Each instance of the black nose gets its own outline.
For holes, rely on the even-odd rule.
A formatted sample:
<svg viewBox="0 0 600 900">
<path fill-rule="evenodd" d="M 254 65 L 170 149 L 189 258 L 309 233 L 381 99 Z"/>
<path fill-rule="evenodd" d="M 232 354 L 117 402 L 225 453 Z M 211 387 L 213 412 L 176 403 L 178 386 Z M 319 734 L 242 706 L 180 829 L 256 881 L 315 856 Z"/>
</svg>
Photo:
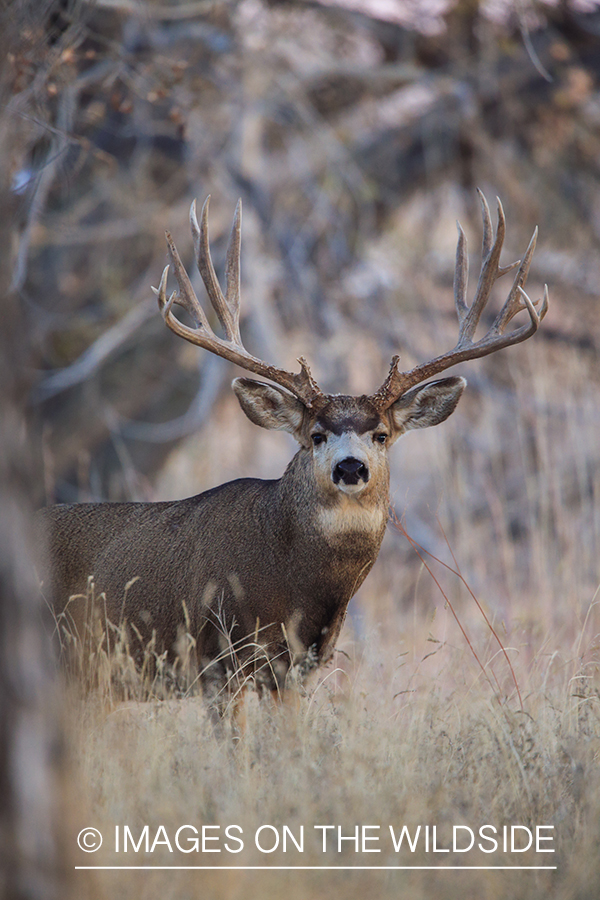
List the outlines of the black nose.
<svg viewBox="0 0 600 900">
<path fill-rule="evenodd" d="M 369 471 L 367 467 L 364 463 L 357 459 L 349 457 L 336 464 L 333 471 L 333 480 L 336 485 L 342 480 L 346 485 L 357 485 L 360 479 L 367 483 L 369 476 Z"/>
</svg>

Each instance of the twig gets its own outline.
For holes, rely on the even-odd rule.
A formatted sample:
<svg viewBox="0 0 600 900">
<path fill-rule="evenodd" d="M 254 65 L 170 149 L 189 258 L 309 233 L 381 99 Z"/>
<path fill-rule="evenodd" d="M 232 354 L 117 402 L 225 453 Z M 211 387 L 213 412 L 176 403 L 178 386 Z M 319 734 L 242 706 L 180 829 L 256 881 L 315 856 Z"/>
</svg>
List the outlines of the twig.
<svg viewBox="0 0 600 900">
<path fill-rule="evenodd" d="M 38 384 L 32 393 L 32 402 L 40 403 L 89 378 L 112 353 L 117 349 L 148 319 L 155 314 L 155 300 L 151 298 L 140 303 L 131 310 L 117 323 L 105 332 L 71 365 L 51 375 Z"/>
<path fill-rule="evenodd" d="M 425 549 L 409 535 L 394 511 L 391 510 L 391 519 L 394 525 L 406 538 L 419 557 L 423 565 L 431 576 L 446 602 L 462 633 L 465 640 L 488 682 L 493 687 L 486 669 L 475 650 L 460 620 L 449 599 L 422 554 L 426 554 L 458 577 L 474 599 L 487 624 L 497 641 L 507 661 L 515 686 L 521 709 L 523 710 L 523 701 L 515 674 L 505 649 L 479 602 L 460 571 L 443 529 L 442 532 L 448 546 L 454 562 L 458 568 L 454 569 Z M 492 669 L 492 676 L 497 687 L 498 693 L 501 693 L 500 685 L 495 674 Z"/>
</svg>

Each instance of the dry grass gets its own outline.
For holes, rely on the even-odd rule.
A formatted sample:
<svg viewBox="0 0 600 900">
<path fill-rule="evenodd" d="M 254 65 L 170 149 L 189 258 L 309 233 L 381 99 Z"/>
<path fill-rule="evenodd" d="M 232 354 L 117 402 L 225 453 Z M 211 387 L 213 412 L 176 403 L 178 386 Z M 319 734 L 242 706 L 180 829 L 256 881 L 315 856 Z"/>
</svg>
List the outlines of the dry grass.
<svg viewBox="0 0 600 900">
<path fill-rule="evenodd" d="M 557 865 L 556 871 L 270 872 L 104 872 L 98 877 L 106 893 L 128 896 L 142 888 L 145 896 L 178 897 L 196 895 L 233 898 L 264 895 L 303 897 L 331 891 L 334 896 L 353 897 L 366 888 L 382 897 L 426 897 L 434 887 L 438 896 L 497 897 L 591 897 L 600 880 L 600 863 L 597 852 L 599 804 L 600 700 L 594 682 L 576 671 L 576 659 L 549 688 L 518 670 L 525 706 L 499 701 L 474 671 L 469 651 L 445 646 L 436 656 L 438 678 L 425 678 L 417 666 L 397 662 L 373 636 L 359 647 L 346 643 L 353 666 L 334 691 L 331 677 L 292 705 L 273 706 L 250 697 L 245 707 L 245 729 L 235 737 L 229 720 L 215 727 L 200 699 L 109 705 L 98 697 L 73 703 L 77 716 L 77 765 L 87 789 L 86 812 L 81 814 L 81 826 L 93 824 L 106 836 L 106 847 L 92 863 L 107 865 L 383 865 Z M 513 853 L 425 853 L 422 839 L 416 852 L 394 852 L 388 828 L 438 826 L 438 846 L 449 846 L 453 825 L 467 825 L 476 830 L 483 825 L 553 825 L 555 854 Z M 356 825 L 378 825 L 379 855 L 357 852 L 348 840 L 339 854 L 333 831 L 326 856 L 321 851 L 321 833 L 314 825 L 342 825 L 344 835 L 352 835 Z M 137 841 L 147 823 L 151 843 L 162 825 L 174 848 L 173 854 L 159 844 L 152 853 L 111 853 L 115 825 L 128 825 Z M 208 846 L 221 848 L 221 854 L 177 852 L 174 834 L 181 825 L 221 826 L 221 840 Z M 286 824 L 297 839 L 304 825 L 304 851 L 261 853 L 254 847 L 253 834 L 266 823 L 282 830 Z M 244 851 L 235 854 L 224 851 L 224 827 L 235 824 L 243 828 Z M 446 691 L 443 667 L 462 674 L 451 691 Z M 272 835 L 263 833 L 264 847 L 272 846 Z M 91 863 L 79 853 L 77 865 Z"/>
</svg>

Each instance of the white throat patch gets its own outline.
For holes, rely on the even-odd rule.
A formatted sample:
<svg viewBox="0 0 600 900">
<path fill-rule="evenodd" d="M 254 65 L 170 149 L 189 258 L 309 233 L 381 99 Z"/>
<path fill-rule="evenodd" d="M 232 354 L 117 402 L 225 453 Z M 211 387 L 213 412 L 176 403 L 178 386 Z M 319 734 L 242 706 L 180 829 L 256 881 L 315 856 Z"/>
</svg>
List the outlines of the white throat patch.
<svg viewBox="0 0 600 900">
<path fill-rule="evenodd" d="M 371 502 L 362 503 L 359 496 L 352 495 L 347 487 L 345 492 L 338 495 L 339 501 L 329 506 L 321 506 L 318 512 L 317 521 L 319 529 L 326 534 L 340 534 L 346 532 L 375 533 L 381 530 L 387 519 L 387 506 L 383 508 L 379 505 Z M 361 486 L 349 486 L 355 490 Z"/>
</svg>

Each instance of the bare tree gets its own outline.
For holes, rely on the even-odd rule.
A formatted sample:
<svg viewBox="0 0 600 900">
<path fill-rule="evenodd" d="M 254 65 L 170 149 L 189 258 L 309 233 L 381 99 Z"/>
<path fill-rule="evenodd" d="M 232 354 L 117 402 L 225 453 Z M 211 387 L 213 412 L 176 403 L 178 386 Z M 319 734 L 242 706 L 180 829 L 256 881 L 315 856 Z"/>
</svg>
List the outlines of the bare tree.
<svg viewBox="0 0 600 900">
<path fill-rule="evenodd" d="M 0 405 L 0 895 L 9 899 L 46 900 L 66 896 L 58 810 L 62 743 L 57 706 L 57 692 L 49 638 L 45 630 L 35 572 L 35 553 L 29 525 L 36 480 L 31 462 L 24 409 L 27 388 L 28 334 L 17 291 L 11 289 L 18 252 L 18 224 L 23 199 L 13 188 L 11 179 L 27 146 L 27 116 L 17 114 L 12 102 L 20 53 L 40 20 L 40 3 L 24 1 L 0 5 L 0 95 L 3 113 L 0 122 L 0 207 L 3 213 L 0 222 L 0 273 L 2 316 L 0 335 L 0 382 L 3 390 Z M 49 3 L 42 9 L 46 16 L 57 12 Z"/>
</svg>

